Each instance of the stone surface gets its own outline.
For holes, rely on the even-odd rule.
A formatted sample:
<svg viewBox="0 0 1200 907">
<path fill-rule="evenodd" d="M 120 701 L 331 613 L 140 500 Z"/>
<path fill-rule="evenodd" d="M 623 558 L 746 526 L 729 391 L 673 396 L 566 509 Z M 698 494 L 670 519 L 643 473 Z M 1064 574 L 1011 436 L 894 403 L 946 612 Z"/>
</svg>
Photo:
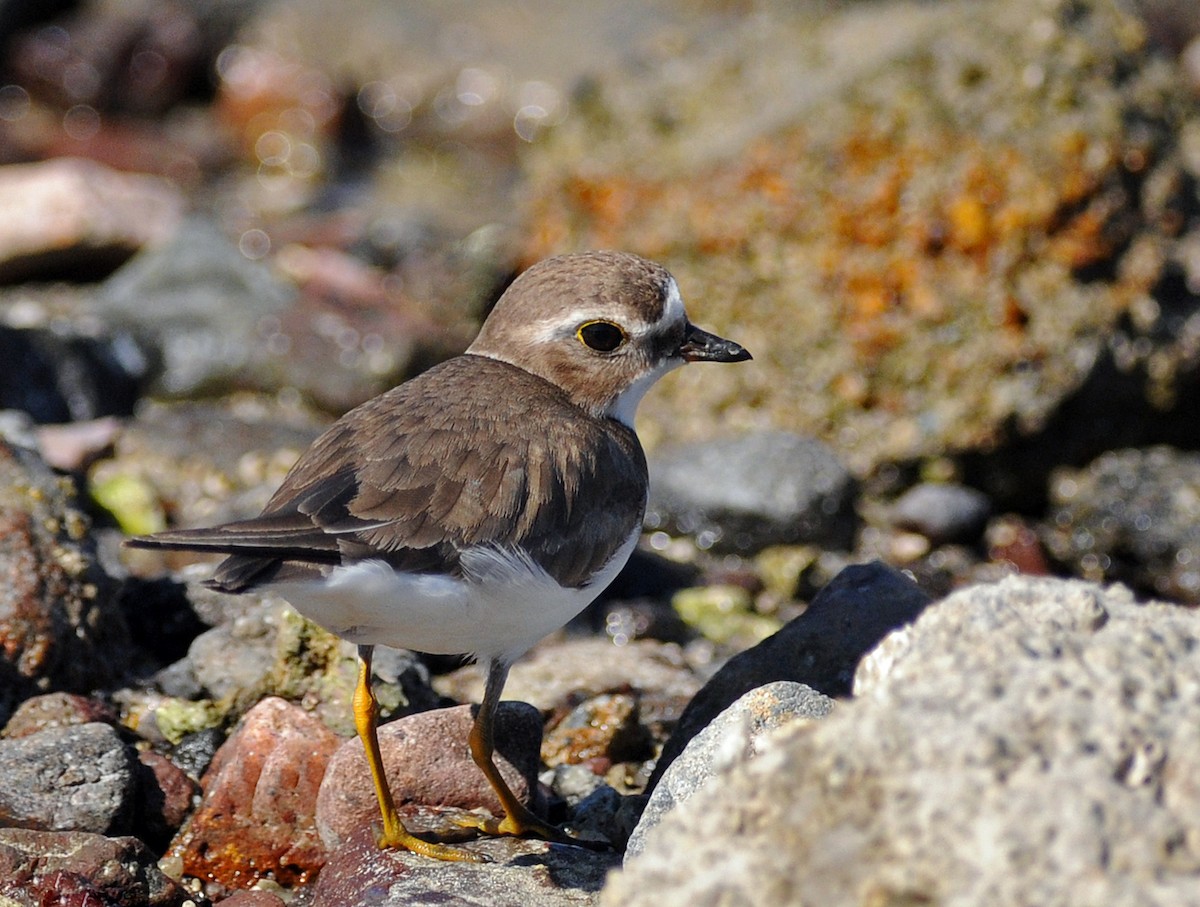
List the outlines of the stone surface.
<svg viewBox="0 0 1200 907">
<path fill-rule="evenodd" d="M 401 813 L 406 805 L 441 806 L 470 810 L 481 807 L 498 816 L 503 814 L 494 792 L 470 756 L 467 739 L 473 720 L 472 707 L 467 705 L 413 714 L 381 726 L 378 731 L 382 758 L 393 797 Z M 380 823 L 378 803 L 360 740 L 355 739 L 345 742 L 332 757 L 316 799 L 316 822 L 322 839 L 330 852 L 340 847 L 359 829 Z M 538 756 L 542 733 L 541 716 L 526 703 L 502 701 L 496 717 L 496 763 L 516 796 L 536 811 L 540 810 L 537 785 Z"/>
<path fill-rule="evenodd" d="M 851 679 L 860 659 L 890 631 L 916 618 L 931 599 L 901 572 L 878 562 L 844 568 L 814 599 L 807 611 L 784 626 L 780 631 L 753 648 L 732 657 L 691 700 L 660 757 L 648 785 L 652 789 L 690 740 L 745 693 L 770 682 L 783 680 L 802 683 L 829 697 L 845 696 L 849 691 Z"/>
<path fill-rule="evenodd" d="M 401 907 L 412 904 L 436 904 L 451 907 L 551 907 L 595 904 L 606 873 L 620 863 L 618 854 L 515 838 L 480 839 L 468 846 L 489 856 L 494 862 L 488 865 L 439 862 L 400 851 L 379 851 L 366 828 L 358 828 L 351 839 L 334 853 L 315 884 L 309 907 L 345 907 L 369 904 L 379 907 Z"/>
<path fill-rule="evenodd" d="M 26 907 L 182 907 L 187 901 L 187 892 L 159 869 L 155 856 L 138 839 L 131 837 L 110 838 L 82 832 L 41 832 L 22 829 L 0 828 L 0 903 Z"/>
<path fill-rule="evenodd" d="M 0 740 L 0 777 L 6 779 L 0 789 L 0 826 L 14 826 L 46 831 L 80 831 L 101 834 L 117 834 L 131 830 L 137 795 L 136 763 L 131 749 L 124 744 L 112 726 L 98 723 L 47 729 L 21 738 Z"/>
<path fill-rule="evenodd" d="M 1200 454 L 1163 447 L 1110 451 L 1081 469 L 1063 469 L 1055 474 L 1051 486 L 1046 542 L 1052 555 L 1082 577 L 1094 580 L 1122 581 L 1149 593 L 1195 604 L 1200 602 Z"/>
<path fill-rule="evenodd" d="M 978 490 L 958 484 L 925 482 L 910 488 L 895 501 L 891 513 L 891 522 L 899 528 L 918 532 L 935 544 L 976 542 L 981 536 L 991 510 L 990 502 L 987 496 Z"/>
<path fill-rule="evenodd" d="M 564 763 L 603 762 L 609 764 L 643 757 L 650 751 L 648 734 L 639 722 L 637 698 L 628 694 L 611 693 L 589 698 L 573 709 L 546 732 L 541 748 L 542 762 L 551 767 Z"/>
<path fill-rule="evenodd" d="M 0 198 L 4 199 L 3 215 L 0 219 L 0 281 L 77 274 L 111 269 L 144 246 L 164 242 L 179 225 L 186 202 L 173 184 L 155 177 L 119 172 L 88 161 L 67 158 L 32 164 L 0 167 Z"/>
<path fill-rule="evenodd" d="M 9 739 L 26 736 L 45 730 L 98 722 L 116 726 L 118 719 L 116 712 L 107 704 L 97 699 L 75 694 L 58 692 L 35 696 L 22 702 L 3 729 L 3 736 Z"/>
<path fill-rule="evenodd" d="M 775 431 L 682 445 L 658 450 L 650 461 L 651 482 L 646 527 L 695 537 L 700 548 L 752 553 L 771 545 L 809 543 L 846 548 L 851 546 L 857 521 L 854 511 L 856 484 L 832 450 L 819 440 Z"/>
<path fill-rule="evenodd" d="M 773 733 L 780 728 L 826 717 L 834 707 L 833 700 L 800 683 L 777 681 L 751 690 L 723 711 L 686 745 L 683 751 L 662 774 L 627 845 L 626 860 L 641 854 L 647 838 L 671 811 L 708 786 L 722 783 L 722 777 L 732 769 L 760 755 L 770 747 Z"/>
<path fill-rule="evenodd" d="M 127 627 L 115 599 L 116 585 L 98 564 L 87 518 L 76 505 L 73 483 L 52 473 L 32 447 L 23 446 L 20 438 L 7 439 L 0 433 L 0 576 L 6 579 L 0 586 L 0 722 L 6 722 L 13 708 L 30 694 L 59 690 L 82 693 L 111 684 L 130 668 L 132 655 Z"/>
<path fill-rule="evenodd" d="M 164 849 L 193 808 L 193 800 L 200 791 L 199 784 L 191 779 L 186 772 L 163 755 L 150 749 L 137 754 L 140 769 L 138 773 L 140 809 L 139 836 L 160 851 Z"/>
<path fill-rule="evenodd" d="M 185 873 L 230 888 L 247 888 L 266 875 L 283 885 L 302 884 L 320 870 L 326 855 L 316 831 L 314 812 L 318 788 L 329 760 L 339 742 L 335 735 L 297 706 L 276 698 L 265 699 L 247 713 L 240 727 L 220 749 L 202 780 L 204 794 L 200 807 L 172 843 L 169 858 L 180 862 Z"/>
<path fill-rule="evenodd" d="M 783 733 L 768 752 L 728 774 L 724 783 L 696 793 L 647 837 L 645 851 L 607 884 L 603 904 L 815 904 L 914 903 L 1017 905 L 1196 904 L 1200 867 L 1200 790 L 1195 783 L 1200 763 L 1200 614 L 1175 605 L 1137 603 L 1126 589 L 1074 581 L 1016 578 L 962 590 L 927 610 L 914 624 L 887 637 L 859 668 L 853 699 L 823 721 Z"/>
</svg>

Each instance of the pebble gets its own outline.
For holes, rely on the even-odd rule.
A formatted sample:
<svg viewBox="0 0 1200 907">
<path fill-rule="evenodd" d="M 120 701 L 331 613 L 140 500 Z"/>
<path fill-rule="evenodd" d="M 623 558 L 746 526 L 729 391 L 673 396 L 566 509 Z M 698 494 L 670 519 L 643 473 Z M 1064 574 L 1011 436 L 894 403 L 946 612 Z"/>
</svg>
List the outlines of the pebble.
<svg viewBox="0 0 1200 907">
<path fill-rule="evenodd" d="M 990 500 L 986 494 L 970 487 L 953 483 L 925 482 L 910 488 L 896 500 L 892 508 L 891 521 L 896 527 L 920 533 L 934 544 L 955 543 L 971 543 L 979 540 L 991 511 Z"/>
<path fill-rule="evenodd" d="M 852 545 L 857 523 L 854 507 L 858 486 L 829 446 L 815 439 L 782 432 L 765 432 L 681 445 L 659 450 L 650 461 L 650 497 L 646 519 L 647 528 L 693 536 L 700 548 L 752 554 L 772 545 L 810 543 L 845 549 Z"/>
</svg>

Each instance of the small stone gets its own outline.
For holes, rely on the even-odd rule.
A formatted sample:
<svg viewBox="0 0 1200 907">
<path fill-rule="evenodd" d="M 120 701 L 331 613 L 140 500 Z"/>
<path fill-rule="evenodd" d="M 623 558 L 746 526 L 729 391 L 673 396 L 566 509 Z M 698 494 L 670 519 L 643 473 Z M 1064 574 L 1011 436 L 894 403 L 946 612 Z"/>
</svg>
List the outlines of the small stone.
<svg viewBox="0 0 1200 907">
<path fill-rule="evenodd" d="M 991 511 L 990 499 L 983 492 L 960 484 L 927 482 L 912 487 L 898 498 L 892 507 L 891 520 L 896 527 L 917 532 L 935 544 L 976 542 L 981 535 Z"/>
<path fill-rule="evenodd" d="M 467 739 L 473 720 L 473 707 L 465 705 L 410 715 L 379 727 L 378 734 L 385 771 L 397 808 L 408 804 L 451 807 L 468 810 L 482 807 L 498 817 L 503 812 L 495 793 L 469 754 Z M 331 851 L 337 849 L 359 828 L 378 825 L 380 819 L 378 803 L 360 740 L 354 739 L 343 744 L 333 756 L 317 796 L 316 819 L 322 840 Z M 517 799 L 539 810 L 537 779 L 543 725 L 540 713 L 525 702 L 502 701 L 498 710 L 495 727 L 495 762 Z"/>
<path fill-rule="evenodd" d="M 303 884 L 322 867 L 326 854 L 316 833 L 314 810 L 318 787 L 329 759 L 339 744 L 338 737 L 297 706 L 276 698 L 267 698 L 248 712 L 237 730 L 219 751 L 202 781 L 204 793 L 200 807 L 170 847 L 169 858 L 182 860 L 183 872 L 233 888 L 247 888 L 266 875 L 283 885 Z"/>
<path fill-rule="evenodd" d="M 133 816 L 136 796 L 135 764 L 131 749 L 121 741 L 115 729 L 106 724 L 90 723 L 45 730 L 15 739 L 0 740 L 0 776 L 6 780 L 0 787 L 0 816 L 5 824 L 46 831 L 79 831 L 110 834 L 128 830 Z"/>
<path fill-rule="evenodd" d="M 193 806 L 193 800 L 200 790 L 200 786 L 180 768 L 160 753 L 148 750 L 138 753 L 138 760 L 143 769 L 139 774 L 140 787 L 142 836 L 147 842 L 164 847 L 183 823 Z"/>
<path fill-rule="evenodd" d="M 857 524 L 854 508 L 857 484 L 829 447 L 816 439 L 780 432 L 765 432 L 738 437 L 684 445 L 659 452 L 651 462 L 650 500 L 646 518 L 647 528 L 677 532 L 694 537 L 701 548 L 752 554 L 772 545 L 810 543 L 839 548 L 850 548 Z"/>
<path fill-rule="evenodd" d="M 27 736 L 45 730 L 96 722 L 114 725 L 118 723 L 118 716 L 112 708 L 100 700 L 77 694 L 58 692 L 31 697 L 19 706 L 3 730 L 3 736 L 10 739 Z"/>
<path fill-rule="evenodd" d="M 542 761 L 552 767 L 561 763 L 581 763 L 600 758 L 610 763 L 632 760 L 647 755 L 649 740 L 646 732 L 639 723 L 637 698 L 629 694 L 613 693 L 593 697 L 580 704 L 547 733 L 541 747 Z"/>
</svg>

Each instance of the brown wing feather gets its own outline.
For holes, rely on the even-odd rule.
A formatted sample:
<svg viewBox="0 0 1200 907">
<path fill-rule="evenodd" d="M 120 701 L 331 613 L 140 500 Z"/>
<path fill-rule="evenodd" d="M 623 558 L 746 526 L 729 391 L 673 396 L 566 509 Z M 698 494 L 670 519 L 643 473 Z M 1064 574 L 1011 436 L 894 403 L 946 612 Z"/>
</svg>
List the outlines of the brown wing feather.
<svg viewBox="0 0 1200 907">
<path fill-rule="evenodd" d="M 382 557 L 401 570 L 457 573 L 462 549 L 475 545 L 522 546 L 558 583 L 582 586 L 640 523 L 645 500 L 647 468 L 634 432 L 613 420 L 593 418 L 574 405 L 553 385 L 516 367 L 484 357 L 462 355 L 353 410 L 331 428 L 302 456 L 258 518 L 209 529 L 168 533 L 140 540 L 142 544 L 222 550 L 234 555 L 218 566 L 213 582 L 233 592 L 276 577 L 284 567 Z"/>
</svg>

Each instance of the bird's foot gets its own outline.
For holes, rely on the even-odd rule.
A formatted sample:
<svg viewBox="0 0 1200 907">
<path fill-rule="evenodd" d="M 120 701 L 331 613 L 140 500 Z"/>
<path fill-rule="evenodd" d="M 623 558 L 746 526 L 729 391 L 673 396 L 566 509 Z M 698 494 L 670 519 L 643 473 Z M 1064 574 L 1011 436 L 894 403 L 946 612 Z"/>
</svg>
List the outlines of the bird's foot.
<svg viewBox="0 0 1200 907">
<path fill-rule="evenodd" d="M 535 837 L 552 843 L 577 846 L 593 850 L 607 850 L 612 848 L 608 842 L 577 838 L 557 827 L 542 820 L 527 809 L 523 807 L 507 814 L 501 819 L 472 813 L 458 816 L 454 821 L 459 826 L 476 830 L 484 834 L 494 836 L 506 836 Z"/>
<path fill-rule="evenodd" d="M 440 843 L 427 841 L 412 834 L 401 826 L 381 830 L 376 836 L 376 842 L 381 849 L 400 849 L 441 861 L 454 862 L 489 863 L 494 862 L 490 856 L 463 848 Z"/>
</svg>

